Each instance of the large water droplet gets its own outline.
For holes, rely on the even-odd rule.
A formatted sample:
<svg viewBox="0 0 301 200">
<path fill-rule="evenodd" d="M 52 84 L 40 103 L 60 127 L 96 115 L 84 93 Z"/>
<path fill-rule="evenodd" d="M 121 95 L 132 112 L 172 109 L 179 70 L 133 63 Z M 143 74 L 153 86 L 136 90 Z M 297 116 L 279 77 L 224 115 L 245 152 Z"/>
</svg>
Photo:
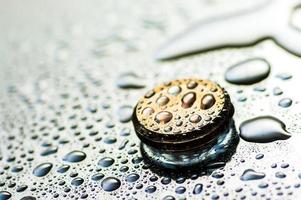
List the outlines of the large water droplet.
<svg viewBox="0 0 301 200">
<path fill-rule="evenodd" d="M 10 199 L 12 195 L 10 195 L 12 194 L 6 191 L 0 191 L 0 200 L 5 200 Z"/>
<path fill-rule="evenodd" d="M 244 181 L 255 180 L 261 179 L 265 177 L 265 174 L 261 172 L 256 172 L 256 171 L 252 169 L 248 169 L 246 170 L 245 170 L 240 178 L 240 179 Z"/>
<path fill-rule="evenodd" d="M 108 191 L 109 192 L 113 191 L 119 188 L 121 184 L 120 180 L 116 178 L 112 177 L 108 177 L 106 178 L 101 182 L 101 186 L 104 191 Z"/>
<path fill-rule="evenodd" d="M 42 177 L 48 174 L 50 171 L 53 165 L 50 163 L 43 163 L 39 165 L 33 170 L 33 174 L 38 177 Z"/>
<path fill-rule="evenodd" d="M 292 136 L 285 130 L 285 125 L 283 122 L 276 118 L 269 116 L 260 116 L 262 117 L 257 117 L 246 121 L 241 124 L 240 129 L 240 137 L 249 142 L 253 142 L 262 143 L 272 142 L 278 140 L 283 140 L 287 139 Z"/>
<path fill-rule="evenodd" d="M 235 84 L 244 85 L 253 84 L 258 82 L 264 79 L 269 75 L 270 71 L 270 66 L 268 62 L 264 59 L 260 58 L 252 58 L 254 59 L 249 59 L 242 62 L 236 64 L 227 69 L 227 70 L 225 74 L 225 79 L 229 82 Z"/>
<path fill-rule="evenodd" d="M 63 158 L 64 161 L 73 162 L 71 163 L 78 162 L 79 162 L 85 159 L 86 158 L 86 154 L 84 152 L 76 150 L 75 150 L 71 152 L 70 151 L 67 155 L 66 154 Z"/>
</svg>

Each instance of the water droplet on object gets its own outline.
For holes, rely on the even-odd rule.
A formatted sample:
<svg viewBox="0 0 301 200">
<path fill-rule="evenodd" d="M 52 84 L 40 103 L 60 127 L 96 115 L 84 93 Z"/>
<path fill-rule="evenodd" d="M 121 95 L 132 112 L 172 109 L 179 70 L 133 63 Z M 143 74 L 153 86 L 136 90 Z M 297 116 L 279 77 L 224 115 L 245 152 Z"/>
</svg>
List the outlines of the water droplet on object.
<svg viewBox="0 0 301 200">
<path fill-rule="evenodd" d="M 234 65 L 227 69 L 225 76 L 226 81 L 227 81 L 234 84 L 245 85 L 253 84 L 258 82 L 264 79 L 269 75 L 270 71 L 270 66 L 268 62 L 264 59 L 260 58 L 252 58 L 254 59 L 249 59 Z"/>
<path fill-rule="evenodd" d="M 292 100 L 289 98 L 284 98 L 280 100 L 278 104 L 280 107 L 286 108 L 291 106 L 292 104 Z"/>
<path fill-rule="evenodd" d="M 114 159 L 109 157 L 106 157 L 102 158 L 100 161 L 99 159 L 98 165 L 102 166 L 103 167 L 107 167 L 111 166 L 114 162 Z"/>
<path fill-rule="evenodd" d="M 86 154 L 84 152 L 76 150 L 73 151 L 64 156 L 63 159 L 65 161 L 75 163 L 75 162 L 79 162 L 85 159 L 86 158 Z"/>
<path fill-rule="evenodd" d="M 5 200 L 10 199 L 12 195 L 10 195 L 12 194 L 6 191 L 0 191 L 0 200 Z"/>
<path fill-rule="evenodd" d="M 50 163 L 43 163 L 39 165 L 33 170 L 33 174 L 38 177 L 42 177 L 48 174 L 50 171 L 53 165 Z"/>
<path fill-rule="evenodd" d="M 260 116 L 262 117 L 257 117 L 246 121 L 241 124 L 240 129 L 240 137 L 249 142 L 253 142 L 262 143 L 272 142 L 278 140 L 283 140 L 287 139 L 292 136 L 285 130 L 285 125 L 283 122 L 276 118 L 269 116 Z"/>
<path fill-rule="evenodd" d="M 147 98 L 153 97 L 152 96 L 156 93 L 152 90 L 151 90 L 147 92 L 144 97 Z"/>
<path fill-rule="evenodd" d="M 149 116 L 154 113 L 154 109 L 153 109 L 149 107 L 145 107 L 147 108 L 143 109 L 142 113 L 145 117 Z"/>
<path fill-rule="evenodd" d="M 252 169 L 248 169 L 246 170 L 245 170 L 240 178 L 240 179 L 244 181 L 255 180 L 261 179 L 265 177 L 265 174 L 261 172 L 256 172 L 256 171 Z"/>
<path fill-rule="evenodd" d="M 181 88 L 178 86 L 173 86 L 168 89 L 168 93 L 174 95 L 174 96 L 178 95 L 181 91 Z"/>
<path fill-rule="evenodd" d="M 207 94 L 205 95 L 204 95 L 201 101 L 201 109 L 205 110 L 210 108 L 214 105 L 216 100 L 215 99 L 213 95 L 211 94 Z"/>
<path fill-rule="evenodd" d="M 201 116 L 197 114 L 193 114 L 189 119 L 189 121 L 193 123 L 197 123 L 201 121 Z"/>
<path fill-rule="evenodd" d="M 172 118 L 173 117 L 171 113 L 167 111 L 164 111 L 160 112 L 156 115 L 155 120 L 157 123 L 164 123 L 164 124 L 169 122 Z"/>
<path fill-rule="evenodd" d="M 129 72 L 131 73 L 126 73 L 119 76 L 117 81 L 117 85 L 119 88 L 126 89 L 137 89 L 144 88 L 145 86 L 144 80 L 140 77 L 134 73 L 133 73 Z"/>
<path fill-rule="evenodd" d="M 162 96 L 158 98 L 156 102 L 158 103 L 158 105 L 162 106 L 166 105 L 169 101 L 169 98 L 165 96 Z"/>
<path fill-rule="evenodd" d="M 133 108 L 131 106 L 125 105 L 126 106 L 122 106 L 119 108 L 117 114 L 118 112 L 118 118 L 121 123 L 126 123 L 130 121 L 132 116 Z"/>
<path fill-rule="evenodd" d="M 192 106 L 196 99 L 196 95 L 195 92 L 190 92 L 186 94 L 185 94 L 182 99 L 182 107 L 185 108 L 190 108 Z"/>
<path fill-rule="evenodd" d="M 197 85 L 197 82 L 193 81 L 189 81 L 187 84 L 187 88 L 190 89 L 195 89 L 193 88 L 197 87 L 198 83 Z"/>
<path fill-rule="evenodd" d="M 108 177 L 106 178 L 101 182 L 101 186 L 104 191 L 110 192 L 115 190 L 119 188 L 121 184 L 120 180 L 116 178 L 112 177 Z"/>
</svg>

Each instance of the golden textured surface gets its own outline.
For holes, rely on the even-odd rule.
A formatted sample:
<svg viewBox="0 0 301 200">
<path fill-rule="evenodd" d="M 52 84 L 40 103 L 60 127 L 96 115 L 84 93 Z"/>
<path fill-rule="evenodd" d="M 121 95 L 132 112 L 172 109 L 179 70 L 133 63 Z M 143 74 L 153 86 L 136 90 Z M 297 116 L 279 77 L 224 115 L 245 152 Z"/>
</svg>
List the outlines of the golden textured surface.
<svg viewBox="0 0 301 200">
<path fill-rule="evenodd" d="M 145 95 L 138 103 L 135 111 L 139 122 L 146 128 L 159 133 L 170 134 L 185 133 L 202 127 L 211 122 L 214 118 L 218 117 L 224 107 L 225 99 L 225 92 L 220 86 L 208 80 L 190 79 L 183 79 L 181 80 L 176 80 L 156 87 Z M 192 93 L 195 93 L 195 99 L 192 104 L 185 102 L 185 99 L 190 99 L 184 96 L 190 93 L 190 98 Z M 180 87 L 181 91 L 177 94 L 171 94 L 169 90 L 175 89 L 176 86 Z M 160 121 L 157 119 L 161 112 L 164 112 L 161 116 L 164 120 Z M 172 117 L 169 121 L 170 114 L 169 116 L 166 112 L 172 113 Z M 210 96 L 214 96 L 214 101 Z"/>
</svg>

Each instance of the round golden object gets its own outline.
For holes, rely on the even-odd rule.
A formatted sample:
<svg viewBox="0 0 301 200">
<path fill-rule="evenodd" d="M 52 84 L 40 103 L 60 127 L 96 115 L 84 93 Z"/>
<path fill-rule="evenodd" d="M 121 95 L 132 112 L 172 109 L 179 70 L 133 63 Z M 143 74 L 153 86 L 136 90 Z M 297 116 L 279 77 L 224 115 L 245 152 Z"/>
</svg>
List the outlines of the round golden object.
<svg viewBox="0 0 301 200">
<path fill-rule="evenodd" d="M 139 138 L 144 142 L 149 145 L 169 150 L 185 150 L 207 145 L 210 142 L 217 138 L 220 132 L 227 128 L 234 112 L 228 93 L 221 87 L 217 84 L 208 80 L 192 79 L 183 79 L 181 80 L 175 80 L 165 84 L 156 87 L 150 91 L 138 101 L 133 114 L 133 121 L 136 132 Z"/>
</svg>

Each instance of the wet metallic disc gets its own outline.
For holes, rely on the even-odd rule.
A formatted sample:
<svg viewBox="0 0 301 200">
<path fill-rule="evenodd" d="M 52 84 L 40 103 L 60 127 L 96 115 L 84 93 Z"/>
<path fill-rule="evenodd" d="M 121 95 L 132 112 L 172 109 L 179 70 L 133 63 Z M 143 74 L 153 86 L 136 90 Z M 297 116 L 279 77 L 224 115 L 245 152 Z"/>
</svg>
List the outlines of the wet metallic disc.
<svg viewBox="0 0 301 200">
<path fill-rule="evenodd" d="M 230 100 L 228 93 L 221 87 L 217 84 L 208 80 L 192 79 L 173 80 L 175 81 L 160 85 L 151 90 L 144 96 L 138 102 L 133 113 L 133 122 L 137 135 L 145 144 L 162 149 L 174 151 L 183 151 L 206 146 L 215 141 L 219 134 L 227 128 L 234 112 L 233 106 Z"/>
</svg>

